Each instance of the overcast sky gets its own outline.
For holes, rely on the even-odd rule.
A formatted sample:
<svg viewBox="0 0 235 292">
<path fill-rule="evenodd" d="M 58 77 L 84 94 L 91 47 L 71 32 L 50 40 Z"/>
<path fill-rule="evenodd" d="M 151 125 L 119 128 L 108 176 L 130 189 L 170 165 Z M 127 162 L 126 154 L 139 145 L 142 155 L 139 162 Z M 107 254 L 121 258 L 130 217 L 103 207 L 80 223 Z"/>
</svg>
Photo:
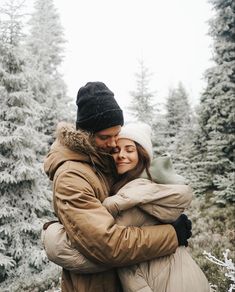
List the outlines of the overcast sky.
<svg viewBox="0 0 235 292">
<path fill-rule="evenodd" d="M 75 98 L 79 88 L 89 81 L 103 81 L 113 91 L 120 105 L 125 108 L 130 102 L 130 91 L 136 90 L 136 83 L 135 74 L 138 70 L 138 60 L 142 55 L 146 65 L 153 74 L 151 81 L 151 90 L 156 92 L 156 102 L 164 101 L 170 86 L 176 86 L 180 80 L 185 86 L 191 98 L 192 104 L 198 103 L 199 95 L 205 83 L 203 76 L 206 69 L 212 64 L 210 60 L 212 56 L 212 41 L 208 34 L 208 21 L 213 15 L 212 6 L 205 0 L 173 0 L 169 1 L 155 0 L 66 0 L 53 0 L 59 12 L 67 41 L 64 62 L 62 70 L 68 87 L 68 92 L 70 96 Z"/>
</svg>

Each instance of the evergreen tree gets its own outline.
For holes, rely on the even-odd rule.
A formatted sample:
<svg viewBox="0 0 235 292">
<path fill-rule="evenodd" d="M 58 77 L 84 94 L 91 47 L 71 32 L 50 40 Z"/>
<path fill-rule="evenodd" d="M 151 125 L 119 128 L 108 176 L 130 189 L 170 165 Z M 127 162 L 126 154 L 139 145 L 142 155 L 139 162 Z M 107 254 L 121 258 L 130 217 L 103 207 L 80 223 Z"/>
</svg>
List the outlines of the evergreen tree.
<svg viewBox="0 0 235 292">
<path fill-rule="evenodd" d="M 52 0 L 35 0 L 34 12 L 29 23 L 30 25 L 30 34 L 28 38 L 28 45 L 31 57 L 29 61 L 29 65 L 31 72 L 29 76 L 30 84 L 32 84 L 32 89 L 35 99 L 43 106 L 43 113 L 41 119 L 41 129 L 48 137 L 52 142 L 52 137 L 57 123 L 61 120 L 65 120 L 72 115 L 69 114 L 69 99 L 66 92 L 66 87 L 59 70 L 63 59 L 63 46 L 65 42 L 63 35 L 63 31 L 58 14 Z"/>
<path fill-rule="evenodd" d="M 194 161 L 194 165 L 197 165 L 196 169 L 200 169 L 200 173 L 205 173 L 204 190 L 208 190 L 215 191 L 216 200 L 225 203 L 230 201 L 234 201 L 234 162 L 233 157 L 234 153 L 235 137 L 234 133 L 235 125 L 234 117 L 235 93 L 235 32 L 234 28 L 235 10 L 235 5 L 234 1 L 226 0 L 210 0 L 216 11 L 216 17 L 210 22 L 211 28 L 210 33 L 214 40 L 214 56 L 215 66 L 209 69 L 206 73 L 207 83 L 207 87 L 202 96 L 201 101 L 199 115 L 199 129 L 196 136 L 194 148 L 198 154 L 198 160 Z M 199 176 L 196 180 L 200 183 L 201 178 Z"/>
<path fill-rule="evenodd" d="M 167 125 L 165 114 L 160 112 L 161 113 L 157 113 L 154 117 L 152 127 L 152 140 L 154 152 L 156 155 L 157 156 L 161 155 L 167 152 L 168 152 L 168 145 L 166 137 Z"/>
<path fill-rule="evenodd" d="M 145 65 L 143 60 L 142 58 L 139 62 L 139 72 L 135 74 L 136 76 L 137 86 L 137 90 L 131 93 L 132 97 L 131 106 L 128 107 L 130 110 L 135 119 L 139 120 L 137 121 L 142 121 L 149 124 L 150 125 L 152 125 L 154 116 L 153 93 L 149 91 L 150 76 L 151 76 L 149 70 Z"/>
<path fill-rule="evenodd" d="M 173 138 L 177 136 L 177 135 L 183 126 L 184 127 L 190 123 L 191 119 L 191 109 L 189 104 L 188 95 L 182 83 L 179 83 L 177 88 L 169 90 L 169 94 L 167 99 L 166 110 L 167 132 L 167 136 L 171 137 Z"/>
<path fill-rule="evenodd" d="M 39 133 L 36 129 L 38 122 L 40 108 L 40 104 L 35 101 L 33 94 L 26 78 L 27 74 L 27 61 L 26 54 L 23 43 L 21 6 L 17 0 L 9 0 L 1 11 L 0 38 L 0 101 L 1 105 L 0 118 L 0 200 L 1 207 L 0 212 L 0 279 L 2 291 L 23 291 L 22 285 L 29 281 L 33 281 L 33 275 L 43 270 L 47 261 L 45 254 L 40 245 L 40 235 L 43 217 L 51 216 L 51 208 L 49 196 L 47 189 L 44 183 L 45 178 L 42 172 L 42 164 L 38 162 L 45 143 L 44 135 Z M 23 276 L 27 274 L 27 279 Z"/>
<path fill-rule="evenodd" d="M 29 43 L 34 59 L 37 64 L 37 68 L 41 70 L 51 76 L 57 77 L 58 69 L 61 64 L 63 60 L 63 46 L 65 42 L 63 38 L 63 30 L 60 21 L 59 16 L 54 5 L 53 0 L 36 0 L 34 3 L 34 11 L 31 18 L 29 22 L 31 30 L 30 29 Z"/>
<path fill-rule="evenodd" d="M 192 135 L 193 123 L 193 119 L 192 110 L 189 104 L 189 97 L 182 83 L 180 82 L 177 87 L 169 90 L 169 94 L 167 99 L 165 120 L 166 118 L 165 137 L 165 142 L 167 150 L 171 155 L 174 162 L 175 167 L 178 171 L 186 177 L 188 177 L 188 166 L 190 162 L 187 157 L 187 153 L 190 152 L 190 146 Z"/>
</svg>

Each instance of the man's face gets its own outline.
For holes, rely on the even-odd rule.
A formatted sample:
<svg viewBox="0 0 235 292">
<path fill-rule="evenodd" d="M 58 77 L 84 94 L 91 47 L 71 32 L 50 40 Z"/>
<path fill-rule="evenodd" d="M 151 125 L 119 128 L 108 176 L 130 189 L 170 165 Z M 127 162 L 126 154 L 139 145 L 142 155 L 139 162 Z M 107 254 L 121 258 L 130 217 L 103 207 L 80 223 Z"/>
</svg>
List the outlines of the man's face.
<svg viewBox="0 0 235 292">
<path fill-rule="evenodd" d="M 116 147 L 116 143 L 117 137 L 121 129 L 121 127 L 120 125 L 105 129 L 95 133 L 94 135 L 94 139 L 96 146 L 106 152 L 110 152 L 111 149 L 115 147 Z"/>
</svg>

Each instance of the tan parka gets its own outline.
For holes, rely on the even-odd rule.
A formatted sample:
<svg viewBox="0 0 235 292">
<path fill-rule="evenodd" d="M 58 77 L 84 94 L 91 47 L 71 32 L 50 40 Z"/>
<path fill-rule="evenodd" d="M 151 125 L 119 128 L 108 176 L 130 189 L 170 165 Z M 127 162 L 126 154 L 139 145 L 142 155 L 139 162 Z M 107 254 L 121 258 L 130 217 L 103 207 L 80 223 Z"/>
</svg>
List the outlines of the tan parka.
<svg viewBox="0 0 235 292">
<path fill-rule="evenodd" d="M 71 292 L 76 291 L 83 292 L 105 292 L 120 291 L 117 276 L 112 267 L 118 267 L 145 261 L 157 257 L 173 253 L 176 249 L 178 245 L 178 241 L 174 228 L 170 225 L 139 227 L 128 227 L 117 225 L 114 218 L 102 204 L 104 200 L 108 195 L 112 179 L 115 174 L 114 162 L 110 155 L 103 153 L 98 153 L 96 149 L 91 145 L 88 134 L 81 131 L 76 131 L 71 125 L 62 123 L 58 127 L 57 138 L 45 160 L 44 168 L 50 179 L 53 180 L 53 194 L 54 208 L 59 220 L 63 224 L 72 245 L 90 260 L 110 268 L 110 270 L 100 273 L 83 275 L 74 273 L 64 269 L 62 276 L 62 291 Z"/>
</svg>

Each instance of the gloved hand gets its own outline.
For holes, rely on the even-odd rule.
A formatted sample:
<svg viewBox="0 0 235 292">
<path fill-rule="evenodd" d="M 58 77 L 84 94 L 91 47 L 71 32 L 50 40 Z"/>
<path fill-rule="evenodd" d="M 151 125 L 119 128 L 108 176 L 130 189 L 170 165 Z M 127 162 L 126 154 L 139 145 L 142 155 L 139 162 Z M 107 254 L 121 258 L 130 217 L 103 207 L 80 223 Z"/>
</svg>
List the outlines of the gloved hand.
<svg viewBox="0 0 235 292">
<path fill-rule="evenodd" d="M 179 246 L 188 246 L 188 240 L 192 235 L 191 228 L 192 230 L 192 223 L 185 214 L 182 214 L 177 220 L 172 223 L 171 223 L 174 228 L 176 232 L 179 244 Z"/>
</svg>

